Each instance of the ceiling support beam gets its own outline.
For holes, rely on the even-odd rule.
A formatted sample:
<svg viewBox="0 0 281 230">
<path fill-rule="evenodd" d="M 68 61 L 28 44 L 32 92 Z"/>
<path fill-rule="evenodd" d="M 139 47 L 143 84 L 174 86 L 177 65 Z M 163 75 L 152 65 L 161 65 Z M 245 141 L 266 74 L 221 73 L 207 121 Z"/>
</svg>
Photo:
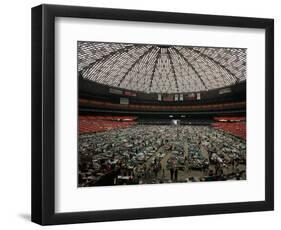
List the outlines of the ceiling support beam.
<svg viewBox="0 0 281 230">
<path fill-rule="evenodd" d="M 172 59 L 171 54 L 169 50 L 169 48 L 167 49 L 168 59 L 170 60 L 171 64 L 171 68 L 173 73 L 176 86 L 176 90 L 179 92 L 178 84 L 177 79 L 176 72 L 175 74 L 174 64 Z"/>
<path fill-rule="evenodd" d="M 240 79 L 225 66 L 220 63 L 207 55 L 193 48 L 192 47 L 191 51 L 195 52 L 201 56 L 202 58 L 210 60 L 210 61 L 219 66 L 229 74 L 235 79 L 235 83 L 238 83 Z"/>
<path fill-rule="evenodd" d="M 143 57 L 147 55 L 147 54 L 153 49 L 155 48 L 152 46 L 140 56 L 139 57 L 130 67 L 122 77 L 118 84 L 118 86 L 119 88 L 121 84 L 129 73 L 136 65 L 137 64 L 141 61 Z"/>
<path fill-rule="evenodd" d="M 176 53 L 183 58 L 188 65 L 189 66 L 190 66 L 192 70 L 193 70 L 200 80 L 205 89 L 205 90 L 209 90 L 208 89 L 205 83 L 202 78 L 198 72 L 195 68 L 183 54 L 177 49 L 173 47 L 172 49 L 175 50 Z"/>
<path fill-rule="evenodd" d="M 157 62 L 161 55 L 161 48 L 159 48 L 156 59 L 155 60 L 152 73 L 151 76 L 149 86 L 149 90 L 151 90 L 152 84 L 154 78 L 157 65 Z"/>
<path fill-rule="evenodd" d="M 135 45 L 131 45 L 124 47 L 113 51 L 90 63 L 89 64 L 86 68 L 85 66 L 84 69 L 82 71 L 83 74 L 89 69 L 96 64 L 100 63 L 101 62 L 109 57 L 119 53 L 127 52 L 132 49 L 135 48 Z"/>
</svg>

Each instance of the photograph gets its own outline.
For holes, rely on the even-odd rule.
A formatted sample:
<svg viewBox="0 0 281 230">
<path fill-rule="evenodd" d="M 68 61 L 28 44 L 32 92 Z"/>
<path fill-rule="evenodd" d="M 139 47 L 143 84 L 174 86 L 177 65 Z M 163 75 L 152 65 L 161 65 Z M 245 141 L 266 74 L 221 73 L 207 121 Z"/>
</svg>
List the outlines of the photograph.
<svg viewBox="0 0 281 230">
<path fill-rule="evenodd" d="M 262 211 L 274 211 L 274 139 L 274 22 L 274 18 L 261 12 L 255 15 L 256 9 L 249 5 L 252 14 L 236 14 L 234 10 L 228 14 L 205 14 L 199 11 L 181 8 L 177 11 L 169 11 L 148 7 L 143 9 L 124 7 L 106 7 L 43 4 L 32 7 L 31 14 L 31 205 L 31 221 L 41 225 L 54 225 L 164 218 L 179 219 L 174 217 L 194 216 L 208 227 L 211 223 L 200 220 L 199 216 L 212 215 L 213 222 L 217 223 L 216 214 L 246 213 L 242 216 L 250 226 L 258 219 L 263 221 L 256 226 L 268 226 L 268 222 L 274 223 L 269 213 L 265 218 L 256 218 Z M 248 212 L 260 212 L 252 215 L 252 220 L 248 219 Z M 245 221 L 241 220 L 241 227 L 245 229 Z M 223 226 L 228 226 L 225 220 Z"/>
<path fill-rule="evenodd" d="M 247 179 L 246 160 L 247 156 L 246 145 L 246 89 L 247 49 L 240 47 L 219 47 L 151 44 L 117 43 L 94 41 L 77 41 L 78 121 L 77 135 L 78 145 L 78 187 L 179 183 L 222 181 L 235 181 Z"/>
</svg>

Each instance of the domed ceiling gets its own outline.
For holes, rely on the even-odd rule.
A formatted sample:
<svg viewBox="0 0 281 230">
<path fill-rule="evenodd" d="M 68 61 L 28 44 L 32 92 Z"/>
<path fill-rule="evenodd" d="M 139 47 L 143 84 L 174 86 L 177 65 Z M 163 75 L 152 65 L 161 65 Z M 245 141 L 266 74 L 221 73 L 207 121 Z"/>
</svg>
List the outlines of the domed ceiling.
<svg viewBox="0 0 281 230">
<path fill-rule="evenodd" d="M 95 82 L 113 87 L 149 93 L 183 93 L 203 91 L 229 86 L 246 80 L 246 49 L 238 48 L 222 48 L 196 47 L 157 45 L 113 43 L 90 42 L 78 41 L 78 70 L 84 78 Z"/>
</svg>

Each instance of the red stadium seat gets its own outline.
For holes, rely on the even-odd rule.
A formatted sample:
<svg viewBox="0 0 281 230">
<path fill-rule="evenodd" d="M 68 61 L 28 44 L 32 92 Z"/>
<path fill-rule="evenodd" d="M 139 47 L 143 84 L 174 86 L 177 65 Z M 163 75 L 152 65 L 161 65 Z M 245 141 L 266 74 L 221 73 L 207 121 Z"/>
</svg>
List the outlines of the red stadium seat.
<svg viewBox="0 0 281 230">
<path fill-rule="evenodd" d="M 79 116 L 79 133 L 99 132 L 111 129 L 118 128 L 125 128 L 135 124 L 135 121 L 136 117 L 128 116 Z"/>
<path fill-rule="evenodd" d="M 213 123 L 212 126 L 217 129 L 220 129 L 226 132 L 230 133 L 235 136 L 237 136 L 245 140 L 246 140 L 246 122 L 215 122 L 217 123 Z"/>
</svg>

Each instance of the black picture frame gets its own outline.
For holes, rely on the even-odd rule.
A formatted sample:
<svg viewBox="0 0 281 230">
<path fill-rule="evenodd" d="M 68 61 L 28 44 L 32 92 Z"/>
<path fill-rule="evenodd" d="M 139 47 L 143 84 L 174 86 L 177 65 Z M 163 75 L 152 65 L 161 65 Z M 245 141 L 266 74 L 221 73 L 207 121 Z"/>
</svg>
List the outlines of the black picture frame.
<svg viewBox="0 0 281 230">
<path fill-rule="evenodd" d="M 85 7 L 54 5 L 41 5 L 32 8 L 32 211 L 32 221 L 42 225 L 64 224 L 90 222 L 125 220 L 136 219 L 202 215 L 273 210 L 274 206 L 274 20 L 270 19 L 192 14 L 118 9 Z M 62 17 L 119 20 L 145 22 L 184 24 L 220 26 L 250 28 L 260 28 L 265 29 L 265 93 L 265 125 L 265 201 L 211 204 L 180 206 L 148 208 L 128 209 L 64 213 L 55 213 L 55 107 L 55 29 L 55 17 Z"/>
</svg>

